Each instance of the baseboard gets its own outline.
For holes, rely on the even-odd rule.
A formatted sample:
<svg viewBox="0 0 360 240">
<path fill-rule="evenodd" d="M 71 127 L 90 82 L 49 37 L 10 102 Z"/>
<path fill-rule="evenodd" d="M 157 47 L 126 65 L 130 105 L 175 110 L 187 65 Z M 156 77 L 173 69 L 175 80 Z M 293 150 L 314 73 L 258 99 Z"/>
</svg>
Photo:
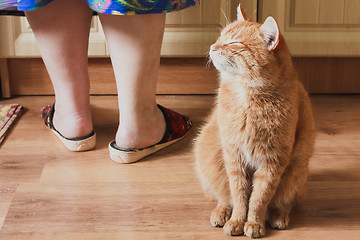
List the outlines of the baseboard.
<svg viewBox="0 0 360 240">
<path fill-rule="evenodd" d="M 203 58 L 163 58 L 160 65 L 157 92 L 159 94 L 208 94 L 213 93 L 217 87 L 217 73 L 214 67 L 210 67 L 206 66 L 207 59 Z M 42 60 L 37 58 L 25 59 L 18 58 L 16 59 L 9 59 L 9 70 L 11 82 L 11 91 L 12 95 L 44 95 L 53 94 L 52 86 L 48 75 Z M 109 58 L 89 58 L 89 73 L 91 85 L 91 94 L 117 94 L 115 80 L 111 63 Z"/>
<path fill-rule="evenodd" d="M 305 87 L 311 93 L 360 93 L 359 69 L 360 63 L 360 58 L 293 58 L 294 64 L 298 72 L 299 76 Z M 207 66 L 207 59 L 203 58 L 162 58 L 159 71 L 159 76 L 157 94 L 214 94 L 218 85 L 218 76 L 217 72 L 213 66 Z M 35 58 L 16 58 L 8 60 L 11 95 L 46 95 L 53 94 L 52 86 L 48 75 L 41 59 Z M 117 94 L 114 76 L 110 60 L 109 58 L 89 58 L 89 72 L 91 84 L 91 94 Z"/>
<path fill-rule="evenodd" d="M 310 93 L 323 94 L 337 94 L 356 93 L 360 93 L 359 69 L 360 63 L 360 57 L 300 57 L 298 58 L 293 58 L 294 65 L 297 70 L 299 76 L 305 87 Z"/>
</svg>

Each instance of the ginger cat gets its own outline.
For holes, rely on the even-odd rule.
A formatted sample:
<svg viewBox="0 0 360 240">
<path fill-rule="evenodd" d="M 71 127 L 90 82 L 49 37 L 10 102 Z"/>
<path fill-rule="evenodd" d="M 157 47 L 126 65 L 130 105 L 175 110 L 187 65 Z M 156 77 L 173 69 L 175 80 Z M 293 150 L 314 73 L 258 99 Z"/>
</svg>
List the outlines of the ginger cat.
<svg viewBox="0 0 360 240">
<path fill-rule="evenodd" d="M 263 24 L 250 22 L 238 7 L 238 20 L 225 27 L 216 43 L 211 46 L 210 57 L 220 74 L 220 86 L 215 107 L 195 142 L 196 169 L 204 190 L 217 199 L 217 206 L 212 212 L 210 220 L 213 226 L 222 227 L 227 235 L 246 235 L 253 238 L 264 237 L 266 216 L 272 228 L 285 229 L 288 225 L 290 212 L 294 205 L 305 196 L 308 173 L 308 163 L 314 148 L 315 129 L 310 100 L 298 78 L 293 66 L 290 54 L 275 20 L 269 16 Z"/>
</svg>

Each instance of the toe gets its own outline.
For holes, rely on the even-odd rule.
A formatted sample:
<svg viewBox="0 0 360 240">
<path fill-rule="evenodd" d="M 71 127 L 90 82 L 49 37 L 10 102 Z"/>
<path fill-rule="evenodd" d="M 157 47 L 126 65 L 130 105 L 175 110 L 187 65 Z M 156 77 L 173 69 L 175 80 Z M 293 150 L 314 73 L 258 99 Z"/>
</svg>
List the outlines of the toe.
<svg viewBox="0 0 360 240">
<path fill-rule="evenodd" d="M 264 225 L 258 223 L 246 222 L 244 228 L 245 235 L 252 238 L 260 238 L 264 236 L 265 234 L 265 229 Z"/>
<path fill-rule="evenodd" d="M 237 220 L 230 220 L 226 222 L 223 228 L 224 232 L 228 235 L 233 236 L 243 235 L 244 231 L 244 224 Z"/>
<path fill-rule="evenodd" d="M 227 207 L 216 207 L 212 212 L 210 219 L 211 225 L 215 227 L 223 227 L 224 225 L 229 219 L 231 215 L 231 209 Z"/>
</svg>

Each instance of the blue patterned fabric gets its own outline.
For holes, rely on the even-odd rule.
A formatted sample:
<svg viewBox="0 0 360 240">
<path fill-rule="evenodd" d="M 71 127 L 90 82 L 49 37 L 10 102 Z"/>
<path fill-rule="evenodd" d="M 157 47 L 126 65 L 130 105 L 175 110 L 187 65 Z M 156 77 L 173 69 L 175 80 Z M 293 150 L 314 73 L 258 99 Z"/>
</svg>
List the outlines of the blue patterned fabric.
<svg viewBox="0 0 360 240">
<path fill-rule="evenodd" d="M 170 12 L 180 10 L 192 6 L 199 4 L 199 0 L 80 0 L 86 2 L 93 11 L 101 13 L 117 15 L 127 15 L 144 14 L 159 13 Z M 42 7 L 55 0 L 0 0 L 0 15 L 22 15 L 18 12 L 25 11 L 29 11 L 37 9 Z"/>
</svg>

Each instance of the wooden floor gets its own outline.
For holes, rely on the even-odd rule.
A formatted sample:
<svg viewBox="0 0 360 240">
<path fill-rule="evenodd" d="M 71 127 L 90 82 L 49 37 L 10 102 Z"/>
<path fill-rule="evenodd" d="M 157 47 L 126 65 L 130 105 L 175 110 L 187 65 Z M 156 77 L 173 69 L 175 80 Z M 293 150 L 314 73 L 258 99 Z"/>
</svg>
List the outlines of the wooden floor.
<svg viewBox="0 0 360 240">
<path fill-rule="evenodd" d="M 143 161 L 129 165 L 120 165 L 110 160 L 107 145 L 114 137 L 117 124 L 116 96 L 95 96 L 91 98 L 98 143 L 96 150 L 83 153 L 73 153 L 66 150 L 52 133 L 45 128 L 41 120 L 39 111 L 42 105 L 52 102 L 54 97 L 21 97 L 1 102 L 8 103 L 19 103 L 25 106 L 26 110 L 9 135 L 0 149 L 0 239 L 196 239 L 232 239 L 223 233 L 222 229 L 210 227 L 209 215 L 215 203 L 204 197 L 193 168 L 192 140 L 213 102 L 213 96 L 159 96 L 157 102 L 191 117 L 195 125 L 190 135 L 180 142 L 159 152 Z M 312 96 L 318 130 L 316 149 L 310 165 L 309 193 L 307 199 L 293 211 L 289 229 L 282 231 L 267 229 L 267 239 L 315 239 L 319 240 L 360 239 L 360 95 L 342 96 Z"/>
</svg>

